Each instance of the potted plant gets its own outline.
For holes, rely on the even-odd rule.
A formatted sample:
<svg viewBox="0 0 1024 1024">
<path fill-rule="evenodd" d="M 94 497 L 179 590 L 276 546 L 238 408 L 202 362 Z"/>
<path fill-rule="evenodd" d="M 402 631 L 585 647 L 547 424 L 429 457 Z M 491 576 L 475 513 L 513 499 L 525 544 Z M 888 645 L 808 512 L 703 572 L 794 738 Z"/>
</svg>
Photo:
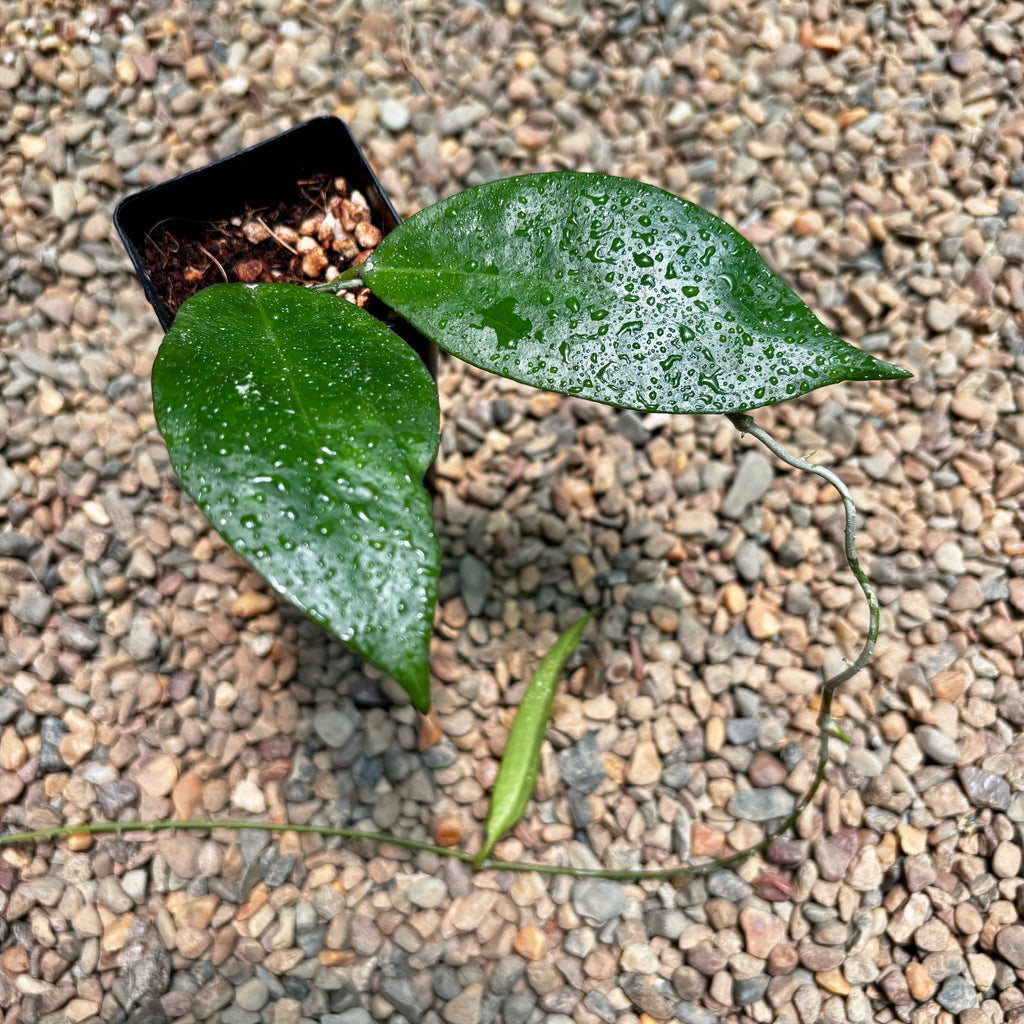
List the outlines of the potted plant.
<svg viewBox="0 0 1024 1024">
<path fill-rule="evenodd" d="M 432 205 L 402 225 L 341 121 L 321 118 L 256 148 L 125 200 L 116 215 L 119 229 L 167 333 L 153 369 L 154 407 L 178 477 L 217 530 L 281 594 L 398 681 L 421 711 L 429 708 L 428 650 L 440 560 L 423 478 L 437 451 L 439 413 L 427 342 L 412 334 L 413 347 L 363 306 L 369 293 L 381 300 L 378 317 L 393 309 L 431 342 L 476 366 L 543 389 L 643 411 L 727 414 L 743 429 L 755 429 L 746 413 L 839 381 L 896 379 L 910 374 L 843 342 L 821 323 L 737 231 L 697 206 L 646 184 L 601 175 L 568 173 L 530 175 L 493 182 Z M 215 273 L 236 281 L 205 287 L 180 305 L 176 317 L 153 280 L 154 231 L 171 219 L 228 224 L 240 234 L 261 221 L 275 246 L 281 233 L 257 208 L 270 208 L 300 185 L 323 173 L 363 196 L 378 220 L 379 238 L 366 231 L 358 252 L 311 288 L 280 281 L 297 278 L 218 259 L 207 245 L 201 286 Z M 354 227 L 340 223 L 345 196 L 307 195 L 310 222 L 320 248 L 356 238 Z M 313 132 L 321 145 L 299 144 L 299 132 Z"/>
</svg>

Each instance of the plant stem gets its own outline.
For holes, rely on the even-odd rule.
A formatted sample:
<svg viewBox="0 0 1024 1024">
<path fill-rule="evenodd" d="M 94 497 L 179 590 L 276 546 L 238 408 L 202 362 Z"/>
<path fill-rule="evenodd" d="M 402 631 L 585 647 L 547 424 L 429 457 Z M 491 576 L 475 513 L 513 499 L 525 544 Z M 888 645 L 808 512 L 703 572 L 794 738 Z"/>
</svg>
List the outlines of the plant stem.
<svg viewBox="0 0 1024 1024">
<path fill-rule="evenodd" d="M 868 663 L 879 634 L 879 606 L 877 596 L 859 561 L 855 546 L 856 508 L 848 488 L 834 472 L 790 454 L 746 414 L 730 414 L 729 419 L 743 433 L 749 433 L 785 464 L 825 479 L 839 492 L 845 511 L 845 557 L 869 604 L 869 629 L 864 645 L 857 659 L 823 683 L 818 721 L 820 738 L 816 771 L 812 784 L 791 813 L 755 845 L 709 862 L 656 869 L 598 869 L 487 859 L 478 866 L 482 869 L 627 881 L 660 880 L 682 880 L 712 873 L 743 861 L 766 848 L 795 825 L 804 810 L 811 804 L 825 777 L 829 754 L 829 741 L 833 735 L 846 739 L 832 717 L 831 710 L 836 689 Z M 234 831 L 257 830 L 310 834 L 353 841 L 363 840 L 456 859 L 474 866 L 475 854 L 428 842 L 377 832 L 341 827 L 231 820 L 198 820 L 176 821 L 159 820 L 139 822 L 97 822 L 0 835 L 0 847 L 34 841 L 44 841 L 72 835 L 227 829 Z"/>
<path fill-rule="evenodd" d="M 357 290 L 365 286 L 361 277 L 352 277 L 346 278 L 342 274 L 328 282 L 319 282 L 306 285 L 309 290 L 333 294 L 337 294 L 344 291 L 348 291 Z"/>
<path fill-rule="evenodd" d="M 848 487 L 833 471 L 792 455 L 747 414 L 735 413 L 727 417 L 741 433 L 750 435 L 759 441 L 782 462 L 794 468 L 819 476 L 835 488 L 842 499 L 845 515 L 844 531 L 846 560 L 861 588 L 869 606 L 869 624 L 866 638 L 859 656 L 839 672 L 824 682 L 820 692 L 821 703 L 818 717 L 819 735 L 819 755 L 814 780 L 791 814 L 776 828 L 770 831 L 762 841 L 743 854 L 759 852 L 790 829 L 813 800 L 824 778 L 828 760 L 830 738 L 835 735 L 849 743 L 831 715 L 834 695 L 839 686 L 850 679 L 869 662 L 879 634 L 880 616 L 878 599 L 872 584 L 861 566 L 856 550 L 856 507 Z"/>
</svg>

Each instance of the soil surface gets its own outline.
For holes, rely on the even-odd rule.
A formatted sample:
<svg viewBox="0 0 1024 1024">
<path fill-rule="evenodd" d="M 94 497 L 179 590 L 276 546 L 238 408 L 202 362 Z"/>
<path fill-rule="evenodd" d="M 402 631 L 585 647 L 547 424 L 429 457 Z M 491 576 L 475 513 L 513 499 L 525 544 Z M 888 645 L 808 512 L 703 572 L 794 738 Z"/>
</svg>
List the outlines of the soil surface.
<svg viewBox="0 0 1024 1024">
<path fill-rule="evenodd" d="M 283 197 L 274 209 L 252 209 L 237 217 L 213 223 L 197 223 L 176 219 L 160 223 L 146 238 L 144 253 L 145 265 L 164 304 L 175 315 L 182 302 L 207 286 L 227 282 L 308 284 L 313 281 L 329 280 L 341 271 L 364 261 L 374 248 L 359 244 L 379 237 L 379 226 L 373 226 L 369 208 L 360 195 L 353 204 L 345 179 L 322 175 L 296 183 L 295 195 Z"/>
</svg>

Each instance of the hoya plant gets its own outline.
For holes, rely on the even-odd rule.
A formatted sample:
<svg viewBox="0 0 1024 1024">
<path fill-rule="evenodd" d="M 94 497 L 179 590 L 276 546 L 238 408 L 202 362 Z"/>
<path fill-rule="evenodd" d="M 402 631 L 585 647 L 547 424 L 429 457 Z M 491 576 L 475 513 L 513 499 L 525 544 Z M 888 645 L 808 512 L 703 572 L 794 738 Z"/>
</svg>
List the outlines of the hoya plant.
<svg viewBox="0 0 1024 1024">
<path fill-rule="evenodd" d="M 432 205 L 391 231 L 366 262 L 343 273 L 332 288 L 365 286 L 441 348 L 470 364 L 531 386 L 638 411 L 724 414 L 735 417 L 836 382 L 903 378 L 909 373 L 846 343 L 826 328 L 737 231 L 695 204 L 636 181 L 585 173 L 546 173 L 494 181 Z M 284 597 L 398 682 L 421 712 L 430 706 L 428 660 L 440 559 L 424 477 L 440 442 L 436 385 L 418 355 L 380 320 L 338 296 L 287 284 L 226 284 L 205 289 L 183 304 L 153 366 L 153 389 L 157 420 L 182 484 L 221 535 Z"/>
<path fill-rule="evenodd" d="M 418 354 L 385 324 L 336 293 L 365 286 L 441 348 L 473 365 L 535 387 L 639 411 L 725 415 L 790 465 L 818 475 L 838 488 L 845 510 L 845 555 L 870 605 L 869 626 L 861 654 L 822 685 L 818 719 L 821 738 L 813 783 L 790 814 L 753 847 L 710 862 L 644 871 L 588 870 L 490 859 L 494 844 L 521 816 L 531 795 L 558 678 L 591 615 L 568 628 L 539 665 L 516 716 L 494 787 L 485 833 L 476 854 L 401 837 L 318 825 L 275 824 L 278 829 L 381 841 L 502 869 L 626 878 L 683 877 L 717 869 L 756 853 L 790 828 L 812 800 L 825 775 L 830 735 L 843 736 L 830 713 L 835 690 L 868 662 L 878 631 L 878 602 L 854 550 L 855 511 L 849 490 L 831 470 L 793 456 L 753 422 L 748 412 L 839 382 L 904 378 L 909 372 L 848 345 L 824 326 L 737 231 L 699 207 L 649 185 L 595 174 L 548 173 L 492 182 L 437 203 L 394 229 L 363 264 L 344 272 L 330 286 L 336 295 L 291 284 L 224 284 L 205 289 L 183 304 L 153 366 L 156 417 L 181 482 L 223 538 L 285 598 L 399 682 L 420 712 L 430 709 L 429 651 L 440 559 L 424 477 L 440 443 L 436 384 Z M 209 821 L 117 821 L 0 836 L 0 844 L 85 832 L 209 828 Z M 218 827 L 266 828 L 263 822 L 217 822 Z"/>
</svg>

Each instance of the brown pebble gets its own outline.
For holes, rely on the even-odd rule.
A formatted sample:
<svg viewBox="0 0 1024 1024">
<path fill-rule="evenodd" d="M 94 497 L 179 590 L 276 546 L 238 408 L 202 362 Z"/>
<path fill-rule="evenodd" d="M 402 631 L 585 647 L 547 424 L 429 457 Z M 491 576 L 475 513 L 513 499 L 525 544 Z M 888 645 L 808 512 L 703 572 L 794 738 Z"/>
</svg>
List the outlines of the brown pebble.
<svg viewBox="0 0 1024 1024">
<path fill-rule="evenodd" d="M 824 227 L 824 218 L 817 210 L 808 210 L 798 215 L 795 219 L 792 226 L 794 234 L 799 237 L 816 236 L 820 234 Z"/>
<path fill-rule="evenodd" d="M 800 960 L 804 967 L 814 972 L 828 971 L 839 967 L 845 956 L 845 949 L 841 947 L 827 947 L 808 942 L 802 942 L 798 948 Z"/>
<path fill-rule="evenodd" d="M 6 771 L 14 772 L 21 768 L 29 758 L 29 751 L 22 739 L 18 736 L 13 726 L 8 726 L 0 736 L 0 768 Z"/>
<path fill-rule="evenodd" d="M 833 994 L 846 997 L 851 992 L 851 986 L 838 968 L 815 973 L 815 980 L 820 987 Z"/>
<path fill-rule="evenodd" d="M 237 280 L 243 283 L 251 283 L 259 281 L 265 272 L 266 267 L 262 260 L 256 259 L 250 259 L 241 261 L 235 264 L 234 270 Z"/>
<path fill-rule="evenodd" d="M 74 852 L 81 852 L 90 849 L 94 844 L 94 836 L 87 832 L 73 832 L 67 836 L 66 842 L 68 849 Z"/>
<path fill-rule="evenodd" d="M 726 841 L 724 833 L 718 829 L 698 821 L 694 821 L 691 828 L 691 856 L 718 858 L 724 854 L 726 846 Z"/>
<path fill-rule="evenodd" d="M 751 906 L 743 907 L 739 914 L 739 923 L 744 935 L 744 939 L 747 952 L 760 959 L 767 959 L 773 950 L 786 935 L 786 924 L 773 914 Z"/>
<path fill-rule="evenodd" d="M 101 949 L 106 953 L 114 953 L 120 951 L 124 945 L 130 928 L 135 919 L 135 914 L 131 911 L 112 920 L 104 930 L 100 940 Z"/>
<path fill-rule="evenodd" d="M 363 249 L 374 249 L 381 243 L 383 236 L 379 228 L 368 222 L 364 221 L 356 224 L 353 230 L 353 234 L 356 242 Z"/>
<path fill-rule="evenodd" d="M 300 237 L 299 233 L 292 227 L 285 225 L 275 225 L 272 232 L 276 240 L 284 245 L 293 247 L 298 244 Z"/>
<path fill-rule="evenodd" d="M 750 604 L 746 612 L 745 621 L 748 630 L 753 638 L 759 640 L 768 639 L 778 634 L 781 629 L 781 624 L 775 609 L 761 598 L 755 598 Z"/>
<path fill-rule="evenodd" d="M 178 820 L 188 820 L 192 815 L 194 808 L 200 803 L 202 796 L 202 781 L 196 773 L 190 770 L 181 777 L 172 790 L 171 798 L 175 816 Z"/>
<path fill-rule="evenodd" d="M 178 769 L 174 758 L 166 754 L 158 754 L 140 771 L 135 775 L 134 780 L 143 792 L 152 797 L 162 797 L 168 795 L 172 790 L 178 779 Z"/>
<path fill-rule="evenodd" d="M 438 820 L 435 826 L 435 842 L 442 846 L 449 847 L 456 847 L 461 840 L 463 833 L 461 821 L 457 817 L 450 816 Z"/>
<path fill-rule="evenodd" d="M 653 785 L 660 779 L 662 771 L 662 764 L 655 745 L 651 740 L 647 739 L 637 743 L 626 769 L 626 779 L 631 785 L 644 786 Z"/>
<path fill-rule="evenodd" d="M 997 877 L 1008 879 L 1017 878 L 1020 874 L 1022 859 L 1022 852 L 1020 846 L 1008 840 L 1004 840 L 998 844 L 992 858 L 992 869 Z"/>
<path fill-rule="evenodd" d="M 230 612 L 233 616 L 243 619 L 250 619 L 260 615 L 267 614 L 275 608 L 277 603 L 275 598 L 271 595 L 260 591 L 248 591 L 241 594 L 231 602 Z"/>
<path fill-rule="evenodd" d="M 937 984 L 931 977 L 923 965 L 917 962 L 910 962 L 905 967 L 904 974 L 910 995 L 917 1001 L 924 1001 L 930 999 L 937 990 Z"/>
<path fill-rule="evenodd" d="M 995 947 L 998 953 L 1010 964 L 1018 970 L 1024 970 L 1024 925 L 1015 923 L 1001 929 L 995 938 Z"/>
<path fill-rule="evenodd" d="M 770 951 L 768 957 L 768 972 L 774 976 L 783 976 L 793 971 L 799 962 L 799 956 L 795 947 L 787 944 L 778 944 Z"/>
<path fill-rule="evenodd" d="M 748 777 L 752 785 L 756 788 L 765 788 L 783 784 L 788 774 L 784 766 L 775 755 L 767 751 L 758 751 L 752 759 L 748 772 Z"/>
<path fill-rule="evenodd" d="M 307 278 L 316 279 L 320 277 L 328 265 L 328 260 L 322 248 L 317 245 L 303 256 L 301 265 L 303 273 Z"/>
<path fill-rule="evenodd" d="M 242 227 L 242 232 L 246 239 L 252 244 L 257 244 L 271 237 L 270 232 L 264 223 L 255 220 L 246 222 Z"/>
<path fill-rule="evenodd" d="M 0 964 L 8 971 L 13 974 L 21 974 L 29 971 L 30 963 L 28 955 L 24 950 L 19 947 L 10 947 L 0 955 Z"/>
<path fill-rule="evenodd" d="M 950 593 L 947 599 L 947 604 L 950 610 L 955 611 L 973 610 L 981 607 L 985 602 L 985 597 L 980 583 L 974 576 L 964 576 Z"/>
<path fill-rule="evenodd" d="M 723 604 L 730 613 L 735 615 L 742 614 L 746 611 L 747 605 L 747 599 L 746 594 L 742 586 L 736 582 L 732 582 L 723 587 L 722 598 Z"/>
<path fill-rule="evenodd" d="M 527 960 L 534 962 L 541 960 L 547 952 L 547 938 L 542 929 L 534 925 L 529 925 L 519 929 L 513 940 L 513 946 L 516 951 Z"/>
<path fill-rule="evenodd" d="M 351 950 L 336 950 L 327 949 L 319 951 L 318 960 L 321 965 L 327 967 L 339 967 L 348 966 L 354 963 L 357 959 L 357 955 Z"/>
</svg>

